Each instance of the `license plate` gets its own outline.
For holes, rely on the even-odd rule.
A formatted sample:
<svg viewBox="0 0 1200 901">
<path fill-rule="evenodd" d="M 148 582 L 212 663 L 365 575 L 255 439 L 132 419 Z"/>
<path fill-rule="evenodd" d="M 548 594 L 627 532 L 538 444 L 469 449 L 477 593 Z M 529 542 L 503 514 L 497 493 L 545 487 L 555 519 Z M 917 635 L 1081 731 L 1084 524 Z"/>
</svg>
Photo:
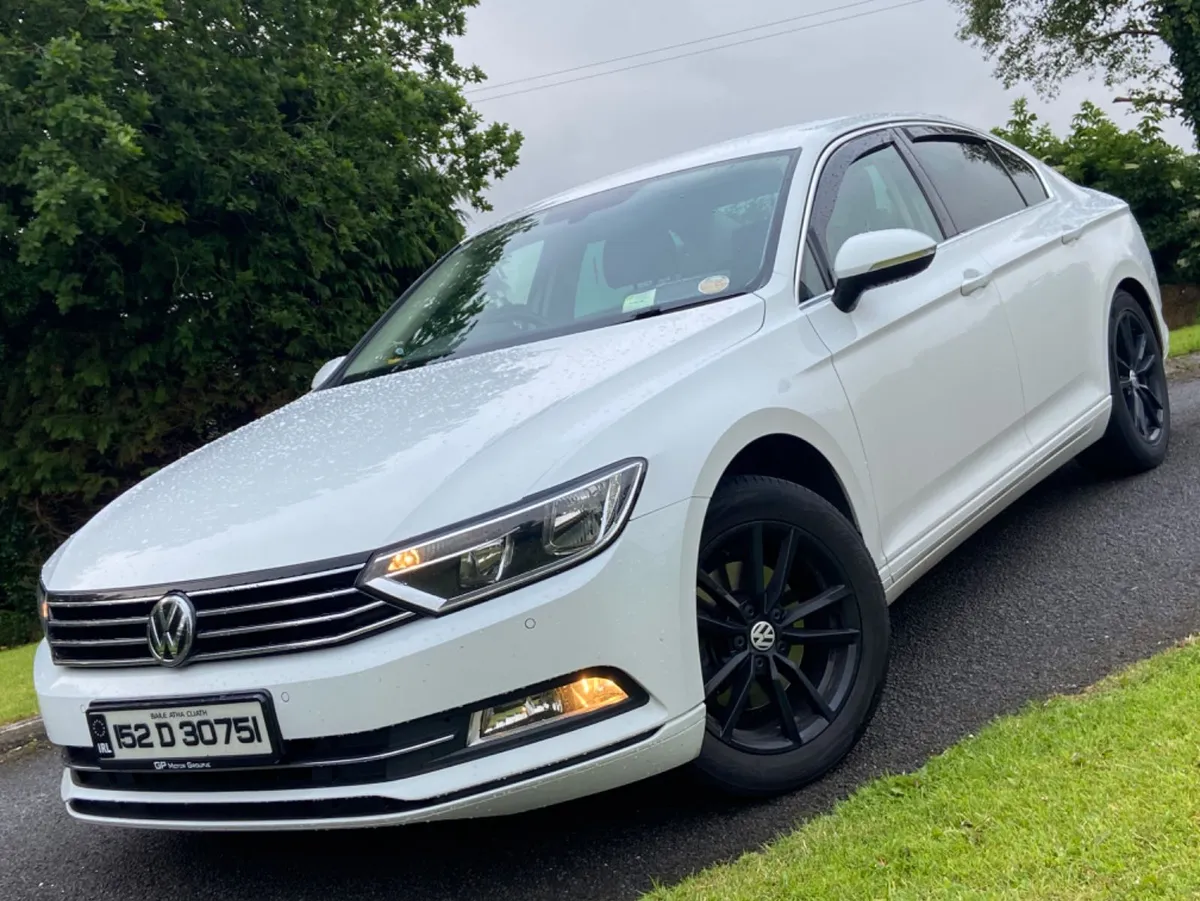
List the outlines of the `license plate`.
<svg viewBox="0 0 1200 901">
<path fill-rule="evenodd" d="M 88 727 L 100 765 L 165 770 L 202 770 L 249 763 L 271 762 L 277 759 L 278 740 L 270 697 L 264 693 L 214 698 L 178 699 L 150 701 L 94 703 L 87 710 Z"/>
</svg>

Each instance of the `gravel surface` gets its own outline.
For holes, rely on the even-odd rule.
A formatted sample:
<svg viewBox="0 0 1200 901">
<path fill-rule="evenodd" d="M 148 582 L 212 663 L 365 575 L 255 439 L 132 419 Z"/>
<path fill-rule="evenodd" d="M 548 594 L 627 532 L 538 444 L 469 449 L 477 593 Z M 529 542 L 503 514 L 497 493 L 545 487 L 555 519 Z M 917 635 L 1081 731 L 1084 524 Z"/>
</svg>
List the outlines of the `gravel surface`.
<svg viewBox="0 0 1200 901">
<path fill-rule="evenodd" d="M 550 810 L 508 819 L 359 832 L 233 836 L 149 833 L 84 827 L 70 821 L 57 799 L 60 764 L 50 750 L 20 753 L 0 765 L 0 899 L 64 896 L 92 901 L 128 901 L 150 897 L 263 901 L 446 899 L 450 901 L 634 898 L 654 882 L 668 882 L 756 847 L 831 804 L 877 773 L 910 769 L 999 714 L 1014 711 L 1028 700 L 1074 690 L 1200 629 L 1200 380 L 1173 384 L 1174 443 L 1167 463 L 1154 473 L 1124 482 L 1097 482 L 1075 465 L 1065 467 L 978 534 L 892 607 L 895 648 L 888 690 L 865 740 L 839 769 L 816 786 L 771 802 L 739 805 L 708 800 L 676 774 Z"/>
</svg>

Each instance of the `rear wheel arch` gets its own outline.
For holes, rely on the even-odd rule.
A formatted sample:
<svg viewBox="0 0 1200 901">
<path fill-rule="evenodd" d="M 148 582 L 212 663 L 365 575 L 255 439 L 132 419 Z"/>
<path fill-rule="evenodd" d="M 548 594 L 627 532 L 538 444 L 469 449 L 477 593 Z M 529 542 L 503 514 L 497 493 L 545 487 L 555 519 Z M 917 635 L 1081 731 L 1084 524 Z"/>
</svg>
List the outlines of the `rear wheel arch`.
<svg viewBox="0 0 1200 901">
<path fill-rule="evenodd" d="M 1136 277 L 1126 276 L 1119 281 L 1114 289 L 1110 294 L 1110 305 L 1116 293 L 1123 290 L 1131 295 L 1142 309 L 1153 328 L 1160 347 L 1164 346 L 1164 337 L 1158 315 L 1151 300 L 1149 291 Z"/>
</svg>

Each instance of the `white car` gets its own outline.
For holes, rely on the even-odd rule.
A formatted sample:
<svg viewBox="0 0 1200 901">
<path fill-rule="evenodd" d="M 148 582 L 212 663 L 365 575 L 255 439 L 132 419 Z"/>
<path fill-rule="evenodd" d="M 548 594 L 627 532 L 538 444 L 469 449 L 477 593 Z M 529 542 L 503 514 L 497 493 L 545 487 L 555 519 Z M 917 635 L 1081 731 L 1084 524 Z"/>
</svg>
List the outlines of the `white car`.
<svg viewBox="0 0 1200 901">
<path fill-rule="evenodd" d="M 65 543 L 44 566 L 41 606 L 47 637 L 35 657 L 36 688 L 49 739 L 64 748 L 63 799 L 75 818 L 150 828 L 247 830 L 378 825 L 517 812 L 610 788 L 687 764 L 712 788 L 747 796 L 785 792 L 823 775 L 854 747 L 880 698 L 889 654 L 888 603 L 1005 505 L 1072 457 L 1113 474 L 1137 474 L 1163 461 L 1171 428 L 1163 363 L 1167 340 L 1154 264 L 1126 204 L 1077 185 L 998 139 L 936 116 L 877 116 L 821 122 L 733 141 L 616 176 L 552 199 L 462 242 L 408 291 L 346 356 L 321 368 L 308 395 L 172 464 L 119 497 Z"/>
</svg>

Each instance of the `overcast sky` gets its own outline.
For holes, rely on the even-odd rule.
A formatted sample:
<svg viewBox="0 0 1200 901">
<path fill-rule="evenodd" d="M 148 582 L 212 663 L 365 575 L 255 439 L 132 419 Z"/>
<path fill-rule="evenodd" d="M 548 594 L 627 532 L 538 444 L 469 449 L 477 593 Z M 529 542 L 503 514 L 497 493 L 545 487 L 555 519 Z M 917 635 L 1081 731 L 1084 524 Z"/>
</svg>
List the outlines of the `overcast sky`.
<svg viewBox="0 0 1200 901">
<path fill-rule="evenodd" d="M 1057 100 L 1042 102 L 1028 88 L 1005 91 L 978 50 L 955 39 L 958 16 L 947 0 L 928 0 L 877 14 L 906 0 L 874 0 L 782 26 L 721 39 L 668 53 L 687 52 L 784 29 L 818 25 L 802 31 L 579 82 L 484 102 L 481 98 L 525 88 L 525 84 L 470 94 L 486 119 L 507 122 L 526 136 L 519 166 L 488 193 L 496 212 L 474 217 L 471 232 L 505 213 L 582 182 L 663 156 L 741 135 L 824 117 L 872 111 L 923 110 L 952 116 L 986 129 L 1006 121 L 1011 101 L 1025 92 L 1040 115 L 1061 131 L 1085 98 L 1101 104 L 1132 125 L 1125 108 L 1108 102 L 1114 93 L 1097 80 L 1077 79 L 1065 84 Z M 851 4 L 852 0 L 483 0 L 469 17 L 467 35 L 457 43 L 460 61 L 480 65 L 492 85 Z M 1187 141 L 1186 129 L 1173 124 L 1168 136 L 1179 142 Z M 637 64 L 669 54 L 658 54 L 607 67 Z M 601 70 L 589 69 L 559 78 L 574 78 Z M 857 15 L 861 17 L 822 25 L 829 20 Z"/>
</svg>

